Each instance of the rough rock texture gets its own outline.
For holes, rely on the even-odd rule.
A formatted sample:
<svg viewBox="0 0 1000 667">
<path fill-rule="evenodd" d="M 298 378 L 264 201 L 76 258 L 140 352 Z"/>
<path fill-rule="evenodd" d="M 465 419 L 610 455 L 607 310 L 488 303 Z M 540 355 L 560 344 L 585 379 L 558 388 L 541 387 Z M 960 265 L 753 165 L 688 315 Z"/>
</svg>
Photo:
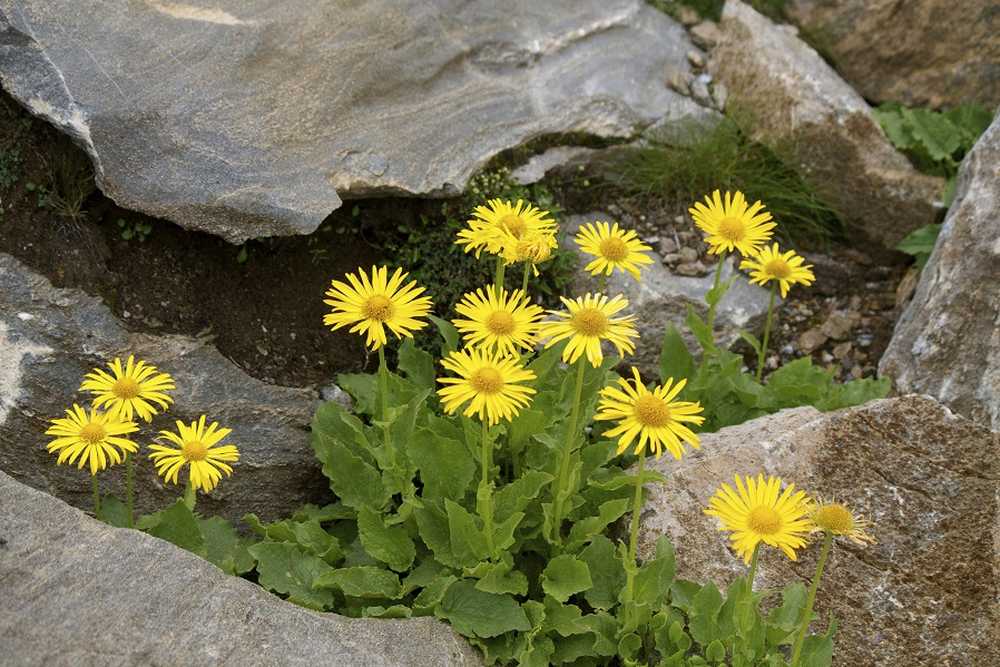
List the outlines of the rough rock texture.
<svg viewBox="0 0 1000 667">
<path fill-rule="evenodd" d="M 964 102 L 977 101 L 992 107 L 1000 104 L 1000 9 L 995 0 L 965 0 L 957 4 L 949 0 L 791 0 L 785 4 L 785 12 L 800 26 L 811 34 L 834 59 L 839 70 L 866 98 L 877 102 L 899 101 L 911 106 L 954 106 Z"/>
<path fill-rule="evenodd" d="M 723 40 L 712 53 L 710 69 L 729 91 L 728 105 L 754 114 L 754 137 L 777 148 L 780 153 L 797 164 L 805 177 L 848 223 L 890 248 L 911 231 L 936 220 L 935 204 L 944 188 L 942 179 L 917 173 L 904 156 L 891 146 L 863 98 L 790 29 L 778 26 L 739 0 L 727 0 L 722 19 Z"/>
<path fill-rule="evenodd" d="M 159 430 L 173 428 L 174 419 L 193 420 L 203 413 L 233 429 L 232 440 L 242 452 L 234 473 L 201 502 L 209 513 L 222 514 L 235 521 L 246 512 L 258 512 L 270 517 L 285 515 L 305 502 L 323 500 L 330 491 L 310 447 L 308 427 L 319 396 L 313 390 L 272 386 L 248 376 L 207 342 L 174 335 L 153 336 L 128 332 L 100 300 L 75 289 L 58 289 L 10 256 L 0 254 L 0 409 L 0 468 L 19 480 L 84 508 L 90 505 L 88 473 L 73 467 L 55 465 L 55 456 L 46 452 L 48 419 L 61 416 L 74 401 L 84 404 L 89 395 L 76 393 L 85 372 L 115 357 L 134 353 L 173 375 L 178 387 L 173 408 L 145 428 L 137 440 L 144 449 Z M 137 508 L 159 508 L 183 490 L 174 486 L 164 488 L 144 453 L 137 460 Z M 121 465 L 101 474 L 104 491 L 122 496 L 123 469 Z"/>
<path fill-rule="evenodd" d="M 605 293 L 609 295 L 624 294 L 630 302 L 628 312 L 637 316 L 636 324 L 640 337 L 636 343 L 636 352 L 628 358 L 628 363 L 636 365 L 649 378 L 659 374 L 659 356 L 665 331 L 670 324 L 676 325 L 693 353 L 701 350 L 684 323 L 689 304 L 704 318 L 708 310 L 703 299 L 714 283 L 714 274 L 696 278 L 674 275 L 663 263 L 654 250 L 648 254 L 654 258 L 654 263 L 642 267 L 642 280 L 638 283 L 630 275 L 616 272 L 607 281 Z M 750 284 L 740 275 L 719 305 L 716 317 L 716 341 L 729 346 L 738 339 L 740 329 L 752 331 L 762 328 L 768 305 L 768 292 Z M 614 222 L 613 216 L 599 212 L 567 217 L 563 222 L 565 247 L 580 251 L 573 239 L 582 224 L 597 221 Z M 592 258 L 580 252 L 580 268 L 574 288 L 576 294 L 600 291 L 599 279 L 582 270 Z M 733 273 L 733 263 L 728 263 L 723 269 L 722 280 L 728 279 Z"/>
<path fill-rule="evenodd" d="M 702 513 L 717 486 L 737 474 L 776 474 L 818 496 L 834 497 L 872 518 L 878 543 L 865 549 L 837 541 L 816 602 L 821 619 L 833 611 L 840 625 L 835 642 L 834 665 L 1000 665 L 1000 507 L 996 491 L 1000 482 L 1000 436 L 950 412 L 929 397 L 905 396 L 823 415 L 812 408 L 788 410 L 702 436 L 702 449 L 677 463 L 665 456 L 655 467 L 669 478 L 667 484 L 654 487 L 642 522 L 641 553 L 650 554 L 657 535 L 668 534 L 677 546 L 679 577 L 727 583 L 746 568 L 728 549 L 727 534 L 717 531 L 717 520 Z M 780 588 L 794 578 L 811 579 L 819 549 L 814 543 L 794 564 L 776 550 L 764 549 L 757 587 Z"/>
<path fill-rule="evenodd" d="M 92 155 L 99 187 L 120 204 L 237 242 L 253 237 L 311 232 L 343 199 L 380 194 L 445 194 L 460 191 L 472 173 L 499 152 L 540 134 L 579 131 L 607 137 L 629 135 L 689 101 L 668 88 L 663 78 L 667 67 L 686 71 L 691 43 L 682 27 L 641 0 L 554 0 L 546 3 L 437 0 L 433 2 L 385 0 L 331 5 L 307 0 L 217 0 L 208 7 L 157 0 L 110 4 L 101 0 L 77 0 L 70 9 L 58 0 L 0 0 L 0 81 L 22 104 L 73 136 Z"/>
<path fill-rule="evenodd" d="M 964 415 L 1000 431 L 1000 119 L 999 115 L 965 159 L 961 168 L 954 202 L 944 223 L 934 250 L 921 275 L 915 295 L 897 323 L 893 337 L 880 364 L 880 374 L 893 378 L 898 391 L 927 393 Z"/>
<path fill-rule="evenodd" d="M 4 661 L 22 666 L 175 665 L 291 665 L 450 666 L 483 664 L 471 647 L 448 627 L 433 618 L 398 620 L 353 619 L 310 611 L 281 600 L 248 581 L 224 574 L 209 562 L 158 539 L 133 530 L 111 528 L 48 495 L 21 484 L 0 471 L 0 587 L 5 592 L 0 607 L 0 633 L 4 638 Z"/>
</svg>

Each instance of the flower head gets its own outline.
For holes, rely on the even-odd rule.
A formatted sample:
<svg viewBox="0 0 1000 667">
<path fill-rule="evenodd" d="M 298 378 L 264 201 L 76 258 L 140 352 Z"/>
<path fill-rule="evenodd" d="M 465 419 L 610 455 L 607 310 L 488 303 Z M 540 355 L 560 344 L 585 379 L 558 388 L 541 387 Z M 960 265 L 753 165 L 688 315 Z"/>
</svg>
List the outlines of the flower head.
<svg viewBox="0 0 1000 667">
<path fill-rule="evenodd" d="M 844 504 L 834 501 L 819 500 L 811 506 L 809 515 L 814 525 L 811 532 L 828 532 L 838 536 L 844 536 L 859 545 L 873 544 L 877 541 L 866 531 L 871 525 L 870 521 L 854 513 Z"/>
<path fill-rule="evenodd" d="M 536 276 L 538 272 L 534 266 L 546 261 L 551 257 L 553 249 L 558 246 L 554 231 L 550 232 L 534 232 L 526 234 L 519 238 L 506 231 L 500 241 L 502 255 L 506 264 L 510 264 L 522 262 L 531 262 Z"/>
<path fill-rule="evenodd" d="M 809 500 L 804 492 L 794 490 L 794 484 L 790 484 L 781 492 L 782 479 L 775 477 L 764 478 L 762 474 L 755 479 L 748 476 L 744 480 L 735 475 L 736 490 L 724 482 L 710 500 L 705 513 L 721 520 L 720 530 L 732 531 L 730 538 L 733 550 L 742 556 L 745 562 L 749 563 L 756 547 L 761 542 L 780 549 L 793 561 L 797 559 L 796 550 L 805 546 L 812 524 L 808 517 L 809 509 Z"/>
<path fill-rule="evenodd" d="M 93 406 L 118 415 L 124 420 L 131 420 L 136 415 L 149 423 L 155 414 L 168 408 L 174 399 L 166 392 L 175 389 L 174 381 L 169 374 L 158 372 L 156 367 L 142 360 L 136 361 L 134 355 L 130 355 L 123 366 L 120 358 L 115 358 L 108 366 L 110 372 L 97 368 L 86 374 L 79 391 L 86 391 L 94 395 Z"/>
<path fill-rule="evenodd" d="M 604 340 L 611 342 L 622 356 L 634 352 L 634 344 L 631 339 L 639 337 L 634 325 L 635 316 L 613 317 L 628 306 L 628 300 L 621 295 L 611 298 L 598 294 L 588 294 L 573 300 L 561 297 L 567 311 L 549 311 L 558 320 L 543 323 L 539 335 L 543 338 L 549 338 L 546 349 L 564 339 L 570 339 L 561 358 L 568 363 L 575 363 L 580 356 L 585 353 L 589 362 L 596 368 L 604 361 L 601 345 Z"/>
<path fill-rule="evenodd" d="M 553 243 L 556 226 L 555 221 L 548 217 L 549 213 L 519 199 L 515 203 L 497 198 L 475 208 L 471 219 L 467 221 L 467 227 L 460 231 L 456 243 L 463 246 L 466 252 L 475 251 L 477 259 L 483 249 L 490 253 L 499 255 L 504 253 L 505 246 L 509 247 L 520 239 L 537 236 L 543 239 L 551 238 Z"/>
<path fill-rule="evenodd" d="M 634 231 L 621 229 L 617 223 L 610 225 L 606 222 L 583 224 L 575 239 L 583 252 L 596 258 L 586 265 L 585 270 L 594 275 L 602 273 L 610 276 L 615 269 L 627 272 L 636 280 L 640 280 L 640 265 L 653 264 L 653 259 L 646 254 L 651 248 L 640 241 Z"/>
<path fill-rule="evenodd" d="M 751 276 L 749 283 L 763 285 L 770 281 L 778 281 L 782 298 L 786 296 L 791 285 L 798 284 L 809 286 L 815 280 L 811 265 L 803 265 L 804 259 L 793 251 L 780 252 L 778 243 L 774 243 L 770 248 L 766 246 L 760 249 L 749 259 L 744 259 L 739 267 L 749 271 Z"/>
<path fill-rule="evenodd" d="M 726 192 L 724 202 L 717 189 L 711 197 L 705 196 L 705 203 L 697 202 L 689 210 L 696 224 L 706 235 L 705 241 L 710 245 L 709 252 L 715 254 L 737 250 L 744 255 L 751 255 L 771 238 L 776 223 L 772 222 L 771 214 L 764 210 L 764 206 L 759 200 L 749 207 L 743 194 L 738 191 L 734 193 Z"/>
<path fill-rule="evenodd" d="M 80 470 L 88 464 L 92 475 L 111 465 L 121 463 L 128 453 L 135 453 L 139 448 L 134 442 L 121 436 L 138 431 L 138 427 L 132 420 L 123 420 L 117 412 L 103 412 L 92 406 L 89 413 L 75 403 L 70 410 L 66 410 L 66 417 L 51 420 L 52 425 L 45 433 L 56 438 L 46 447 L 49 453 L 59 452 L 56 464 L 66 463 L 70 464 L 77 463 Z"/>
<path fill-rule="evenodd" d="M 491 286 L 465 294 L 461 302 L 456 305 L 455 310 L 467 319 L 454 319 L 453 323 L 464 338 L 466 345 L 478 346 L 488 350 L 497 350 L 511 356 L 517 355 L 520 348 L 529 349 L 533 347 L 543 312 L 543 308 L 529 303 L 524 293 L 519 290 L 510 293 L 504 288 L 497 297 L 495 287 Z"/>
<path fill-rule="evenodd" d="M 674 401 L 687 382 L 683 379 L 676 383 L 670 378 L 661 386 L 657 386 L 651 391 L 642 383 L 637 369 L 632 366 L 633 384 L 622 378 L 617 379 L 619 387 L 609 386 L 603 389 L 595 420 L 615 420 L 619 424 L 604 434 L 612 438 L 619 436 L 617 453 L 622 454 L 638 436 L 635 453 L 640 455 L 647 446 L 659 459 L 665 446 L 675 459 L 680 459 L 685 451 L 684 442 L 697 449 L 701 445 L 698 437 L 684 423 L 699 425 L 705 421 L 700 414 L 703 410 L 698 402 Z"/>
<path fill-rule="evenodd" d="M 521 384 L 535 379 L 535 373 L 524 368 L 517 358 L 505 356 L 501 353 L 472 348 L 460 351 L 454 351 L 441 361 L 444 367 L 459 377 L 438 378 L 439 382 L 446 385 L 438 390 L 445 412 L 451 415 L 468 402 L 463 414 L 468 417 L 475 415 L 482 421 L 487 421 L 491 426 L 503 419 L 510 420 L 529 404 L 535 389 Z"/>
<path fill-rule="evenodd" d="M 186 425 L 180 421 L 176 421 L 176 432 L 161 430 L 160 435 L 162 439 L 177 446 L 173 447 L 156 444 L 150 445 L 151 454 L 149 456 L 153 461 L 158 473 L 168 482 L 177 484 L 178 474 L 185 464 L 189 464 L 189 479 L 193 487 L 208 492 L 212 491 L 221 479 L 223 471 L 228 477 L 233 471 L 228 463 L 238 461 L 239 453 L 236 446 L 222 442 L 232 431 L 227 428 L 220 428 L 218 423 L 214 422 L 206 428 L 206 416 L 202 415 L 198 420 Z"/>
<path fill-rule="evenodd" d="M 427 326 L 424 318 L 431 310 L 431 299 L 427 296 L 420 296 L 425 290 L 413 281 L 403 286 L 408 274 L 397 268 L 390 279 L 387 266 L 377 267 L 372 266 L 371 278 L 361 269 L 345 276 L 350 284 L 336 280 L 332 280 L 332 286 L 326 293 L 325 303 L 331 306 L 333 310 L 324 316 L 324 323 L 335 330 L 344 326 L 353 325 L 349 332 L 366 334 L 366 344 L 375 351 L 387 343 L 386 327 L 399 338 L 412 337 L 412 332 Z"/>
</svg>

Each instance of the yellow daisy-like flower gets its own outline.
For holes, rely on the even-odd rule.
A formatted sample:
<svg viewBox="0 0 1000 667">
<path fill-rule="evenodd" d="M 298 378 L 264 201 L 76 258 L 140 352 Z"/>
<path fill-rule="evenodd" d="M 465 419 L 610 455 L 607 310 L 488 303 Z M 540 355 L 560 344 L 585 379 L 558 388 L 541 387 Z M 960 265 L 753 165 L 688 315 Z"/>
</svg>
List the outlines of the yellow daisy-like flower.
<svg viewBox="0 0 1000 667">
<path fill-rule="evenodd" d="M 173 379 L 168 373 L 158 372 L 156 367 L 142 360 L 136 362 L 133 354 L 129 356 L 124 366 L 119 358 L 115 358 L 109 365 L 110 372 L 97 368 L 87 374 L 79 389 L 95 395 L 93 406 L 119 415 L 124 420 L 131 420 L 135 414 L 149 423 L 155 414 L 168 408 L 174 399 L 166 392 L 176 389 Z"/>
<path fill-rule="evenodd" d="M 52 425 L 45 433 L 57 437 L 46 447 L 49 453 L 59 452 L 56 464 L 77 463 L 79 469 L 89 465 L 92 476 L 110 465 L 121 463 L 129 453 L 135 453 L 139 448 L 134 442 L 121 436 L 138 431 L 138 427 L 132 420 L 123 420 L 116 412 L 103 412 L 91 406 L 89 413 L 75 403 L 66 413 L 67 417 L 50 420 Z"/>
<path fill-rule="evenodd" d="M 520 348 L 531 349 L 535 342 L 540 320 L 544 312 L 541 307 L 531 304 L 520 289 L 511 293 L 502 288 L 498 298 L 494 286 L 485 289 L 481 289 L 465 294 L 461 302 L 456 305 L 455 310 L 467 319 L 452 320 L 458 331 L 463 334 L 466 345 L 481 347 L 489 351 L 496 349 L 507 355 L 516 356 Z"/>
<path fill-rule="evenodd" d="M 353 325 L 349 331 L 366 335 L 366 344 L 375 351 L 387 343 L 386 327 L 394 333 L 397 338 L 412 337 L 412 331 L 426 327 L 427 321 L 419 319 L 425 317 L 431 309 L 431 299 L 427 296 L 420 296 L 425 290 L 413 281 L 403 284 L 408 274 L 397 268 L 390 279 L 387 266 L 372 267 L 371 278 L 359 267 L 356 275 L 352 273 L 345 275 L 350 284 L 334 279 L 324 301 L 334 310 L 324 316 L 324 323 L 335 330 L 348 325 Z"/>
<path fill-rule="evenodd" d="M 239 453 L 236 446 L 220 442 L 231 433 L 231 429 L 219 427 L 218 423 L 214 422 L 206 428 L 206 416 L 202 415 L 198 420 L 186 425 L 178 420 L 176 424 L 176 432 L 168 431 L 160 431 L 160 437 L 174 444 L 177 448 L 158 444 L 149 445 L 152 452 L 149 456 L 164 481 L 177 484 L 178 474 L 185 464 L 189 464 L 189 479 L 193 487 L 208 492 L 212 491 L 221 479 L 223 473 L 230 476 L 233 470 L 228 463 L 238 461 Z"/>
<path fill-rule="evenodd" d="M 866 531 L 872 526 L 870 521 L 854 513 L 844 504 L 834 501 L 818 500 L 811 508 L 810 517 L 814 525 L 811 532 L 829 532 L 834 535 L 846 537 L 858 545 L 875 544 L 877 540 Z"/>
<path fill-rule="evenodd" d="M 505 232 L 500 242 L 502 255 L 506 264 L 510 264 L 522 262 L 530 262 L 534 265 L 542 263 L 550 258 L 553 250 L 558 246 L 554 232 L 547 233 L 531 233 L 519 238 Z M 537 268 L 534 272 L 537 276 Z"/>
<path fill-rule="evenodd" d="M 635 316 L 613 317 L 628 306 L 627 300 L 622 294 L 612 298 L 599 294 L 589 294 L 573 300 L 561 297 L 567 311 L 548 311 L 559 320 L 543 323 L 539 333 L 540 338 L 549 338 L 546 348 L 568 338 L 569 342 L 562 354 L 563 361 L 572 364 L 585 352 L 589 362 L 596 368 L 604 361 L 601 346 L 604 340 L 611 342 L 622 356 L 633 353 L 635 348 L 631 339 L 639 337 L 634 325 Z"/>
<path fill-rule="evenodd" d="M 812 528 L 812 523 L 809 518 L 810 501 L 804 492 L 794 490 L 794 484 L 790 484 L 781 492 L 782 479 L 775 477 L 764 478 L 762 474 L 755 480 L 748 476 L 743 480 L 735 475 L 736 490 L 724 482 L 710 500 L 705 513 L 721 520 L 720 530 L 731 531 L 731 544 L 734 551 L 741 555 L 746 563 L 750 562 L 754 551 L 760 542 L 780 549 L 793 561 L 797 559 L 796 549 L 806 546 L 806 537 Z"/>
<path fill-rule="evenodd" d="M 715 254 L 737 250 L 744 255 L 751 255 L 771 238 L 776 223 L 772 222 L 771 214 L 764 209 L 764 204 L 758 201 L 749 207 L 744 195 L 738 191 L 734 193 L 726 192 L 724 202 L 717 189 L 711 196 L 705 196 L 705 203 L 697 202 L 689 210 L 696 224 L 706 235 L 705 241 L 710 245 L 709 252 Z"/>
<path fill-rule="evenodd" d="M 763 285 L 770 281 L 777 281 L 779 286 L 782 299 L 786 296 L 791 285 L 798 284 L 809 286 L 815 279 L 812 269 L 812 265 L 804 265 L 804 259 L 793 251 L 780 252 L 778 243 L 774 243 L 771 247 L 763 247 L 750 259 L 744 259 L 739 267 L 749 271 L 751 276 L 749 283 Z"/>
<path fill-rule="evenodd" d="M 634 231 L 621 229 L 617 223 L 610 225 L 606 222 L 597 222 L 583 225 L 576 236 L 575 241 L 582 251 L 596 258 L 586 265 L 585 270 L 593 275 L 604 274 L 610 276 L 615 269 L 627 272 L 636 280 L 640 280 L 640 265 L 653 264 L 653 259 L 644 253 L 653 250 L 649 246 L 641 242 Z"/>
<path fill-rule="evenodd" d="M 521 200 L 515 203 L 497 198 L 488 201 L 487 205 L 482 205 L 475 208 L 471 219 L 467 221 L 467 227 L 459 232 L 456 243 L 463 246 L 466 252 L 475 251 L 477 259 L 483 249 L 492 254 L 502 254 L 505 245 L 510 246 L 512 241 L 536 235 L 554 237 L 557 222 L 548 217 L 549 213 Z"/>
<path fill-rule="evenodd" d="M 524 368 L 517 358 L 506 356 L 499 352 L 491 352 L 473 348 L 460 351 L 454 351 L 441 361 L 446 369 L 455 373 L 458 377 L 438 378 L 439 382 L 446 385 L 438 390 L 445 412 L 451 415 L 468 402 L 463 414 L 468 417 L 476 415 L 481 421 L 485 419 L 491 427 L 503 419 L 510 420 L 529 404 L 535 389 L 521 384 L 536 379 L 535 373 Z"/>
<path fill-rule="evenodd" d="M 687 383 L 685 379 L 673 384 L 673 378 L 668 379 L 664 385 L 655 387 L 651 392 L 642 382 L 638 370 L 632 366 L 633 384 L 623 378 L 618 379 L 619 387 L 609 386 L 602 389 L 600 405 L 594 419 L 598 421 L 611 420 L 619 421 L 618 425 L 603 435 L 612 438 L 619 436 L 617 453 L 622 454 L 638 436 L 634 454 L 640 455 L 648 444 L 649 449 L 659 459 L 665 446 L 675 459 L 680 459 L 685 452 L 685 442 L 696 449 L 700 447 L 699 437 L 688 428 L 685 423 L 701 425 L 705 418 L 699 415 L 703 410 L 700 403 L 674 400 Z"/>
</svg>

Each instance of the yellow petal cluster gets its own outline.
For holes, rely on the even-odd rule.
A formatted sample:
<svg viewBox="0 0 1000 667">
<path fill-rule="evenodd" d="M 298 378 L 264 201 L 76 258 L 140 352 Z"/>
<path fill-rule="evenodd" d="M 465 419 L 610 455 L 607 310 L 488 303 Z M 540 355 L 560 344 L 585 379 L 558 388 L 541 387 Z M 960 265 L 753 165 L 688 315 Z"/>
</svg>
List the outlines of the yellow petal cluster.
<svg viewBox="0 0 1000 667">
<path fill-rule="evenodd" d="M 213 490 L 224 474 L 228 476 L 232 473 L 231 463 L 240 459 L 237 447 L 222 441 L 231 433 L 231 429 L 223 428 L 215 421 L 206 427 L 206 415 L 201 415 L 199 419 L 188 424 L 176 420 L 176 431 L 160 431 L 161 441 L 169 444 L 150 444 L 150 456 L 158 472 L 166 482 L 177 484 L 179 471 L 187 464 L 190 483 L 195 488 L 208 493 Z"/>
</svg>

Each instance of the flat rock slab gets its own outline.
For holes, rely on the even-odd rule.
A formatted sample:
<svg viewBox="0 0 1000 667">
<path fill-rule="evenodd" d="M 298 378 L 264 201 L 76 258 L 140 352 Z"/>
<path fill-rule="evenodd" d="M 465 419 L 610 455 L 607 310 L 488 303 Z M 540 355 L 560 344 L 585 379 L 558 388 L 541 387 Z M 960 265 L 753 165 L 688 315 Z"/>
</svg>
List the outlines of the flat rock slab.
<svg viewBox="0 0 1000 667">
<path fill-rule="evenodd" d="M 1000 511 L 997 490 L 1000 483 L 1000 435 L 956 415 L 927 396 L 905 396 L 825 414 L 808 407 L 788 410 L 702 436 L 702 449 L 677 463 L 664 456 L 654 467 L 667 476 L 666 484 L 653 487 L 642 520 L 640 552 L 649 555 L 658 536 L 666 533 L 677 547 L 679 577 L 725 584 L 746 571 L 742 561 L 729 550 L 727 534 L 717 530 L 717 520 L 702 513 L 720 482 L 732 483 L 733 475 L 775 474 L 816 496 L 838 499 L 872 519 L 878 544 L 864 549 L 838 540 L 817 598 L 818 630 L 832 611 L 839 624 L 834 653 L 834 665 L 1000 665 Z M 777 550 L 763 548 L 757 588 L 779 589 L 797 577 L 808 582 L 814 571 L 819 548 L 815 543 L 794 564 Z"/>
<path fill-rule="evenodd" d="M 3 660 L 20 666 L 189 665 L 263 665 L 468 666 L 483 664 L 471 647 L 447 626 L 432 618 L 399 620 L 353 619 L 310 611 L 277 598 L 247 580 L 226 575 L 211 563 L 161 540 L 133 530 L 111 528 L 48 495 L 21 484 L 0 471 L 0 634 L 3 638 Z"/>
<path fill-rule="evenodd" d="M 179 390 L 173 392 L 176 402 L 165 415 L 160 415 L 135 438 L 142 448 L 137 465 L 136 507 L 143 511 L 161 507 L 181 494 L 183 487 L 163 485 L 147 457 L 147 447 L 158 430 L 173 429 L 174 420 L 193 421 L 203 414 L 234 430 L 230 440 L 239 447 L 242 456 L 233 474 L 200 502 L 208 514 L 221 514 L 236 522 L 245 512 L 257 512 L 274 519 L 286 516 L 304 503 L 329 500 L 329 488 L 311 448 L 308 427 L 320 396 L 312 389 L 273 386 L 251 377 L 220 354 L 210 342 L 176 335 L 151 335 L 128 332 L 102 301 L 76 289 L 59 289 L 10 256 L 0 253 L 0 390 L 0 468 L 21 481 L 47 491 L 79 507 L 90 507 L 89 474 L 74 467 L 55 465 L 56 456 L 46 452 L 48 420 L 60 416 L 74 401 L 85 405 L 90 395 L 76 393 L 83 375 L 92 368 L 133 353 L 173 375 Z M 123 497 L 123 465 L 101 472 L 102 491 Z"/>
<path fill-rule="evenodd" d="M 1000 118 L 999 114 L 964 160 L 960 171 L 955 200 L 942 227 L 934 250 L 922 272 L 914 297 L 898 321 L 891 341 L 880 363 L 880 374 L 893 378 L 898 391 L 928 393 L 958 412 L 1000 431 Z"/>
<path fill-rule="evenodd" d="M 73 136 L 91 154 L 99 187 L 119 204 L 238 242 L 254 237 L 309 233 L 346 198 L 392 194 L 453 194 L 462 190 L 471 174 L 498 153 L 538 135 L 577 131 L 605 137 L 627 137 L 663 116 L 697 105 L 666 87 L 666 69 L 690 71 L 686 55 L 693 47 L 682 27 L 641 0 L 463 1 L 377 0 L 373 2 L 332 4 L 307 0 L 217 0 L 208 6 L 159 0 L 113 3 L 98 0 L 0 0 L 0 82 L 28 108 Z"/>
</svg>

